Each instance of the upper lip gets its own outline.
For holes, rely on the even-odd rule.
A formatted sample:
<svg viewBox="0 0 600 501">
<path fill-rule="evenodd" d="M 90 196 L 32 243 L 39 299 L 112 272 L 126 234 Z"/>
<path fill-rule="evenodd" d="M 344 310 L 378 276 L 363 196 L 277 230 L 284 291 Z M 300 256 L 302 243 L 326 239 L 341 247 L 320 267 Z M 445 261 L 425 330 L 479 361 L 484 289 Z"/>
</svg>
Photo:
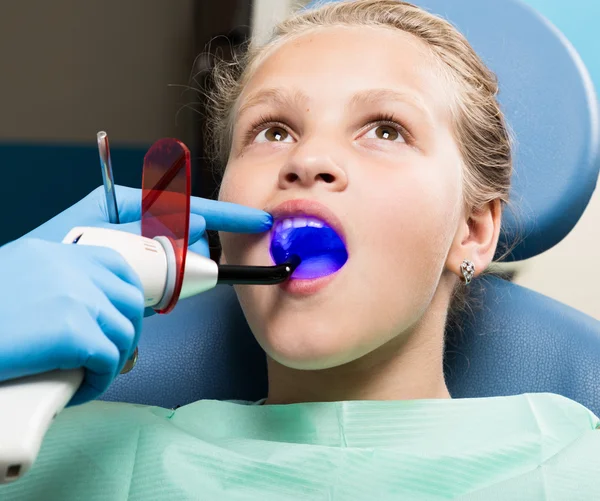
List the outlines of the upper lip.
<svg viewBox="0 0 600 501">
<path fill-rule="evenodd" d="M 323 204 L 315 200 L 299 199 L 291 199 L 281 203 L 271 210 L 265 210 L 273 216 L 274 220 L 295 217 L 314 217 L 324 222 L 335 231 L 346 245 L 346 239 L 344 229 L 342 223 L 332 210 Z"/>
</svg>

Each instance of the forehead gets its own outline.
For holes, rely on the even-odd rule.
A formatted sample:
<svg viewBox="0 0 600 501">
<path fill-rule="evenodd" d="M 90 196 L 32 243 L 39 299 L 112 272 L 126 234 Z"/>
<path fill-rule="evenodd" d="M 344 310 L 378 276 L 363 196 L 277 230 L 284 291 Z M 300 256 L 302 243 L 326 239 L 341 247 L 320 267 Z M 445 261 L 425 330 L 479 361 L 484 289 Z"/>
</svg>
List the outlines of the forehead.
<svg viewBox="0 0 600 501">
<path fill-rule="evenodd" d="M 375 88 L 401 89 L 427 105 L 431 114 L 437 119 L 444 119 L 447 114 L 449 101 L 448 86 L 440 68 L 440 64 L 424 43 L 416 37 L 401 30 L 379 27 L 356 27 L 336 26 L 312 30 L 285 42 L 273 49 L 259 60 L 238 101 L 243 106 L 244 100 L 265 88 L 287 88 L 299 90 L 309 98 L 310 104 L 315 105 L 350 100 L 356 93 Z"/>
</svg>

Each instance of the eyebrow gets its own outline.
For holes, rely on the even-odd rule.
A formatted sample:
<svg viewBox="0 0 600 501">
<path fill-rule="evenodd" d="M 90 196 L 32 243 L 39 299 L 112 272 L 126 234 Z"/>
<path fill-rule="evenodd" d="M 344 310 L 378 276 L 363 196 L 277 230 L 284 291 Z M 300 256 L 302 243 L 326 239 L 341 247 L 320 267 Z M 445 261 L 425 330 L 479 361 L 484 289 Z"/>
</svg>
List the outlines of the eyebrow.
<svg viewBox="0 0 600 501">
<path fill-rule="evenodd" d="M 355 108 L 361 106 L 368 107 L 377 104 L 388 102 L 399 102 L 408 104 L 422 114 L 431 123 L 433 123 L 433 118 L 430 109 L 425 103 L 421 96 L 413 92 L 406 90 L 397 90 L 386 88 L 378 88 L 361 91 L 355 94 L 350 101 L 348 105 L 349 108 Z M 282 89 L 274 88 L 268 88 L 259 91 L 249 97 L 240 107 L 238 111 L 236 121 L 250 109 L 263 104 L 269 104 L 281 107 L 303 107 L 309 102 L 309 98 L 302 91 L 298 90 L 291 93 Z"/>
<path fill-rule="evenodd" d="M 409 90 L 398 90 L 386 88 L 378 88 L 359 92 L 354 95 L 349 103 L 349 107 L 352 108 L 360 106 L 367 107 L 377 104 L 389 102 L 398 102 L 407 104 L 418 111 L 427 118 L 429 122 L 434 122 L 430 108 L 426 104 L 424 100 L 420 95 Z"/>
<path fill-rule="evenodd" d="M 250 109 L 263 104 L 272 104 L 281 107 L 303 107 L 310 99 L 302 92 L 300 90 L 290 93 L 281 89 L 275 88 L 268 88 L 251 95 L 238 110 L 237 119 L 238 120 Z"/>
</svg>

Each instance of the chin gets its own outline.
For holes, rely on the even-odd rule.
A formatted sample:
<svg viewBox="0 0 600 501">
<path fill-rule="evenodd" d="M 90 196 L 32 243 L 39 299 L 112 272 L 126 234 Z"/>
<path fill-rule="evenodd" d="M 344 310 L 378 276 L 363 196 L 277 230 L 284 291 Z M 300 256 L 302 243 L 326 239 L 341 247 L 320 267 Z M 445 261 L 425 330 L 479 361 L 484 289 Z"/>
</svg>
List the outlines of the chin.
<svg viewBox="0 0 600 501">
<path fill-rule="evenodd" d="M 347 331 L 328 328 L 327 325 L 313 323 L 292 326 L 288 325 L 271 326 L 267 329 L 261 330 L 253 330 L 259 343 L 267 354 L 274 360 L 280 364 L 293 369 L 302 370 L 322 370 L 345 364 L 356 358 L 356 347 L 351 345 Z"/>
<path fill-rule="evenodd" d="M 267 351 L 268 356 L 281 365 L 295 370 L 304 371 L 315 371 L 328 369 L 343 365 L 352 360 L 339 360 L 340 353 L 336 353 L 334 357 L 330 357 L 323 355 L 314 354 L 310 355 L 303 353 L 285 353 L 277 352 L 273 350 Z"/>
</svg>

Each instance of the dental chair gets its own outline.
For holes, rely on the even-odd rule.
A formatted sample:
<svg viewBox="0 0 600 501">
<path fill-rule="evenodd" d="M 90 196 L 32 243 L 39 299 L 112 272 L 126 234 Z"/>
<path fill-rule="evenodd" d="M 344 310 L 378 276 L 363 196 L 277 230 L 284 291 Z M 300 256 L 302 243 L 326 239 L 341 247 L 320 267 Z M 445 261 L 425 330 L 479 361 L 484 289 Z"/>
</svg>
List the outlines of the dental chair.
<svg viewBox="0 0 600 501">
<path fill-rule="evenodd" d="M 541 254 L 560 242 L 578 222 L 596 186 L 599 173 L 598 107 L 589 75 L 569 42 L 541 16 L 517 0 L 485 2 L 478 0 L 419 0 L 415 3 L 454 22 L 498 76 L 501 84 L 500 101 L 516 137 L 515 168 L 511 197 L 517 209 L 517 219 L 508 211 L 503 218 L 504 231 L 498 253 L 515 241 L 520 242 L 507 259 L 515 262 Z M 498 277 L 491 276 L 478 279 L 479 287 L 473 289 L 483 307 L 461 318 L 462 330 L 457 343 L 447 346 L 445 368 L 450 392 L 454 398 L 500 396 L 534 392 L 552 392 L 573 399 L 600 415 L 600 322 L 568 306 Z M 265 355 L 252 336 L 231 286 L 220 286 L 211 291 L 180 302 L 171 314 L 146 318 L 139 346 L 139 361 L 131 372 L 117 378 L 102 399 L 174 408 L 200 399 L 228 399 L 257 400 L 267 395 Z"/>
</svg>

